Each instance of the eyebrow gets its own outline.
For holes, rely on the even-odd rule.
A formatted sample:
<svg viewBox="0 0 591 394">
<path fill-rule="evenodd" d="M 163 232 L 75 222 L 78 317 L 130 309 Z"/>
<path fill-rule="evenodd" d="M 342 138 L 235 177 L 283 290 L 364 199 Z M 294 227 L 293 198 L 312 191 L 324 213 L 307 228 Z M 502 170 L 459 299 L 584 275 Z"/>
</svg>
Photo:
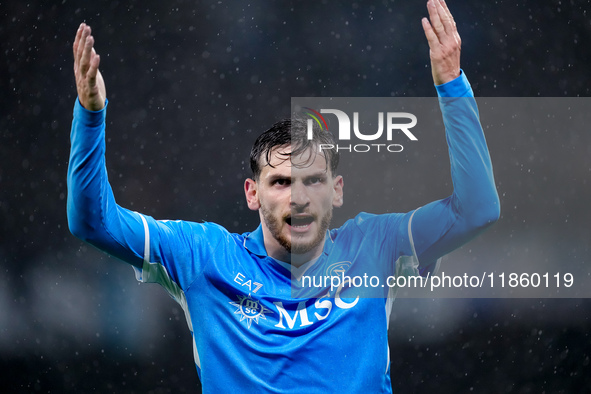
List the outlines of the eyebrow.
<svg viewBox="0 0 591 394">
<path fill-rule="evenodd" d="M 328 178 L 328 172 L 326 170 L 322 170 L 322 171 L 317 172 L 309 175 L 304 178 L 317 177 L 321 178 L 324 177 Z"/>
<path fill-rule="evenodd" d="M 325 169 L 320 171 L 307 175 L 303 178 L 305 179 L 317 177 L 318 178 L 328 178 L 328 173 Z M 271 175 L 266 179 L 270 182 L 280 179 L 292 179 L 291 173 L 291 171 L 289 175 L 281 174 L 275 174 Z"/>
</svg>

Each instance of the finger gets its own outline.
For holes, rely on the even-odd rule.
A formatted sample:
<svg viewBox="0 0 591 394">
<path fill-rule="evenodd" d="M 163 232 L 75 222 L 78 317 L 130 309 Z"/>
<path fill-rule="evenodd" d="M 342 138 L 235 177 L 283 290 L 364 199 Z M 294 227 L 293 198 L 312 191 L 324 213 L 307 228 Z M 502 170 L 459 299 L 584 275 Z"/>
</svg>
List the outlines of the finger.
<svg viewBox="0 0 591 394">
<path fill-rule="evenodd" d="M 448 14 L 452 24 L 452 30 L 454 37 L 456 41 L 460 42 L 460 36 L 457 30 L 457 25 L 454 18 L 449 9 L 445 0 L 442 0 L 442 4 L 447 14 Z"/>
<path fill-rule="evenodd" d="M 436 3 L 437 8 L 444 30 L 448 33 L 453 33 L 455 29 L 455 23 L 451 14 L 444 1 L 445 0 L 437 0 Z"/>
<path fill-rule="evenodd" d="M 90 65 L 90 61 L 94 42 L 94 38 L 90 35 L 86 37 L 86 38 L 81 59 L 80 60 L 80 71 L 84 76 L 87 73 Z"/>
<path fill-rule="evenodd" d="M 89 86 L 92 88 L 96 86 L 96 79 L 97 77 L 98 69 L 100 62 L 100 57 L 95 51 L 93 47 L 92 52 L 92 57 L 90 63 L 89 69 L 87 74 L 87 78 L 89 83 Z"/>
<path fill-rule="evenodd" d="M 442 7 L 443 12 L 445 13 L 448 24 L 446 27 L 446 32 L 449 33 L 451 38 L 457 43 L 461 43 L 461 39 L 459 34 L 457 30 L 457 25 L 449 9 L 445 0 L 439 0 Z"/>
<path fill-rule="evenodd" d="M 428 19 L 423 17 L 422 21 L 422 25 L 430 48 L 433 49 L 439 44 L 439 40 Z"/>
<path fill-rule="evenodd" d="M 88 26 L 84 25 L 81 29 L 80 34 L 80 38 L 77 47 L 77 51 L 75 55 L 78 59 L 79 60 L 81 56 L 84 46 L 86 37 L 89 33 L 88 32 Z"/>
<path fill-rule="evenodd" d="M 79 70 L 81 66 L 81 62 L 86 44 L 86 40 L 90 33 L 90 29 L 88 26 L 84 26 L 81 35 L 80 40 L 78 44 L 77 50 L 77 54 L 76 54 Z"/>
<path fill-rule="evenodd" d="M 430 22 L 431 25 L 436 34 L 442 34 L 445 30 L 440 17 L 437 4 L 440 0 L 429 0 L 427 4 Z"/>
<path fill-rule="evenodd" d="M 441 5 L 444 10 L 444 11 L 453 22 L 455 23 L 453 16 L 450 11 L 445 0 L 440 0 Z"/>
<path fill-rule="evenodd" d="M 78 51 L 78 47 L 80 43 L 81 38 L 83 29 L 85 25 L 82 22 L 79 27 L 76 33 L 75 40 L 73 46 L 74 66 L 76 70 L 78 63 L 78 59 L 77 55 Z"/>
</svg>

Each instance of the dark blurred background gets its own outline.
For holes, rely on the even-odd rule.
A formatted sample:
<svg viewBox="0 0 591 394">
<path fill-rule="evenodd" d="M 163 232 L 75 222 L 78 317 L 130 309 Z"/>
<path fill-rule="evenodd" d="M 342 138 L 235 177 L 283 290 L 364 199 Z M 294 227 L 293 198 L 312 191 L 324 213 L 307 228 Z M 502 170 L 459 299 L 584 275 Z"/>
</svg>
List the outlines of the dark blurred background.
<svg viewBox="0 0 591 394">
<path fill-rule="evenodd" d="M 70 122 L 75 96 L 71 47 L 77 27 L 83 21 L 92 26 L 110 101 L 107 122 L 107 156 L 110 179 L 119 204 L 161 219 L 213 220 L 236 232 L 251 231 L 258 223 L 258 216 L 245 208 L 242 180 L 249 175 L 247 159 L 250 146 L 259 133 L 289 114 L 291 96 L 435 96 L 429 65 L 428 47 L 419 20 L 427 14 L 424 1 L 295 2 L 149 1 L 0 1 L 0 73 L 0 375 L 4 392 L 94 392 L 143 393 L 198 392 L 200 388 L 191 353 L 191 341 L 182 310 L 156 285 L 138 285 L 130 267 L 76 240 L 68 231 L 65 211 Z M 591 304 L 588 299 L 505 299 L 397 299 L 392 316 L 390 339 L 393 385 L 396 392 L 570 393 L 591 392 Z M 502 207 L 502 219 L 491 231 L 446 259 L 451 266 L 458 259 L 512 260 L 519 267 L 520 259 L 554 263 L 553 269 L 589 263 L 591 140 L 587 129 L 507 129 L 495 119 L 483 119 L 493 160 Z M 591 34 L 590 1 L 450 2 L 463 41 L 462 66 L 479 97 L 590 97 Z M 409 186 L 393 196 L 392 211 L 404 211 L 446 195 L 450 178 L 433 173 L 433 156 L 422 154 L 420 145 L 414 152 L 416 162 L 409 169 L 401 158 L 394 164 Z M 435 167 L 447 168 L 444 146 Z"/>
</svg>

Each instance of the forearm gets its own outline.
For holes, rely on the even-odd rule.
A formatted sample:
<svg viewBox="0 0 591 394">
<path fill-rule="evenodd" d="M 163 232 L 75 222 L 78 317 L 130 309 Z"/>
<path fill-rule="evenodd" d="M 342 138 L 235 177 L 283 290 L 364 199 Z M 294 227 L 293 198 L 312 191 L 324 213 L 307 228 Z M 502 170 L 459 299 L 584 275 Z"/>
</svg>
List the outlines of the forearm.
<svg viewBox="0 0 591 394">
<path fill-rule="evenodd" d="M 449 151 L 451 174 L 454 189 L 452 195 L 446 199 L 429 204 L 418 211 L 413 222 L 413 234 L 415 230 L 420 234 L 417 238 L 417 252 L 425 262 L 430 262 L 467 242 L 492 224 L 498 219 L 500 211 L 499 199 L 495 186 L 491 161 L 484 135 L 479 119 L 477 105 L 465 76 L 462 74 L 459 78 L 445 85 L 438 87 L 440 106 L 442 111 Z"/>
<path fill-rule="evenodd" d="M 100 249 L 139 267 L 142 265 L 143 244 L 144 236 L 142 223 L 138 215 L 120 207 L 116 203 L 108 180 L 105 163 L 105 127 L 106 105 L 103 110 L 94 112 L 85 110 L 77 100 L 74 110 L 71 134 L 71 150 L 67 181 L 68 187 L 67 213 L 70 231 L 79 238 L 92 244 Z"/>
</svg>

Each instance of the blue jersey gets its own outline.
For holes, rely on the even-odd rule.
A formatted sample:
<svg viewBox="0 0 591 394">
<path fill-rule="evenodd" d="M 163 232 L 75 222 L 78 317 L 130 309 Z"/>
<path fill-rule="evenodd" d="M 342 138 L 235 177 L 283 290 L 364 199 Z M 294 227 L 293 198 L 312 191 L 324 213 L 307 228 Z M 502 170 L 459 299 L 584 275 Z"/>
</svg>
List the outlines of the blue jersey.
<svg viewBox="0 0 591 394">
<path fill-rule="evenodd" d="M 301 277 L 294 278 L 289 269 L 266 254 L 261 227 L 250 233 L 233 234 L 217 224 L 180 221 L 161 221 L 117 206 L 107 178 L 104 160 L 105 109 L 95 112 L 84 110 L 77 100 L 71 134 L 72 148 L 68 176 L 68 218 L 71 231 L 79 237 L 133 265 L 139 281 L 160 283 L 183 308 L 193 339 L 195 363 L 205 392 L 225 392 L 229 391 L 261 393 L 391 392 L 387 330 L 393 298 L 389 286 L 367 298 L 333 286 L 330 282 L 317 286 L 306 285 Z M 337 229 L 327 231 L 323 251 L 319 258 L 307 267 L 306 276 L 323 279 L 338 274 L 362 278 L 368 271 L 383 280 L 389 276 L 425 274 L 437 268 L 437 259 L 477 235 L 499 217 L 499 202 L 494 183 L 490 159 L 470 87 L 463 73 L 460 77 L 438 88 L 450 154 L 454 192 L 451 196 L 408 213 L 377 215 L 361 213 Z"/>
</svg>

